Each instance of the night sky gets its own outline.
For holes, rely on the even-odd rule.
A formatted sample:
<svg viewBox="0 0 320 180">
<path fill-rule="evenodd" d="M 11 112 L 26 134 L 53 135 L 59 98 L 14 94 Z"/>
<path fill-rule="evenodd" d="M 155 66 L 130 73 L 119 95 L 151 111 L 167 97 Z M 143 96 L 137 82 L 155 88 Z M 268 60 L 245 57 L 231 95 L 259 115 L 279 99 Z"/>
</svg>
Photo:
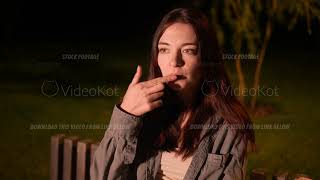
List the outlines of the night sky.
<svg viewBox="0 0 320 180">
<path fill-rule="evenodd" d="M 7 5 L 6 11 L 5 26 L 3 34 L 5 38 L 10 40 L 37 39 L 64 40 L 73 39 L 110 40 L 122 40 L 140 37 L 149 38 L 152 34 L 163 15 L 179 3 L 172 4 L 172 1 L 161 1 L 157 2 L 151 1 L 142 3 L 137 1 L 131 1 L 127 2 L 121 1 L 99 1 L 95 0 L 91 1 L 64 1 L 60 0 L 48 2 L 49 1 L 23 1 L 21 0 Z"/>
<path fill-rule="evenodd" d="M 176 7 L 189 6 L 191 3 L 187 1 L 174 1 L 170 0 L 156 1 L 147 1 L 143 2 L 137 1 L 99 1 L 95 0 L 87 1 L 78 1 L 74 0 L 68 1 L 61 0 L 49 1 L 32 0 L 32 1 L 17 0 L 11 1 L 2 8 L 2 26 L 1 31 L 2 47 L 14 46 L 15 43 L 22 42 L 38 42 L 42 43 L 55 42 L 69 42 L 71 41 L 84 43 L 89 42 L 101 42 L 106 44 L 133 43 L 138 43 L 142 46 L 150 45 L 153 33 L 161 19 L 167 12 Z M 288 32 L 285 27 L 275 28 L 271 41 L 271 47 L 279 47 L 285 49 L 298 48 L 306 48 L 306 50 L 316 51 L 320 46 L 320 31 L 319 24 L 314 23 L 313 28 L 313 33 L 310 37 L 307 32 L 305 23 L 301 22 L 292 32 Z"/>
</svg>

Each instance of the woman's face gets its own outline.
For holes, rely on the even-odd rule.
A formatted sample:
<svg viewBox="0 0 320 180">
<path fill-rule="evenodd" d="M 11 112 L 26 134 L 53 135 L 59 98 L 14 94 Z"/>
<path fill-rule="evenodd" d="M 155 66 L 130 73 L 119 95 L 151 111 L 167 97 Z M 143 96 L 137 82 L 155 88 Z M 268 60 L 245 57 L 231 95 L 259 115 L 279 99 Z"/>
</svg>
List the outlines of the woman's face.
<svg viewBox="0 0 320 180">
<path fill-rule="evenodd" d="M 180 23 L 174 23 L 167 28 L 162 35 L 159 40 L 158 45 L 158 64 L 163 76 L 174 74 L 178 76 L 177 80 L 168 84 L 174 90 L 184 92 L 187 94 L 192 92 L 197 87 L 201 77 L 200 64 L 200 56 L 198 44 L 198 40 L 195 32 L 193 28 L 190 24 Z"/>
</svg>

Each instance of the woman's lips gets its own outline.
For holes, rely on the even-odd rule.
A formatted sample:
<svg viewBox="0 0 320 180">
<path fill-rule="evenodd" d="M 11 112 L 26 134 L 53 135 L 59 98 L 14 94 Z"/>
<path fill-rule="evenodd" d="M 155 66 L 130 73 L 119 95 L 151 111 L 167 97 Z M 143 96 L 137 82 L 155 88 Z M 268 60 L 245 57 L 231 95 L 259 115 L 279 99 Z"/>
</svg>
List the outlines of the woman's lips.
<svg viewBox="0 0 320 180">
<path fill-rule="evenodd" d="M 179 80 L 186 79 L 186 76 L 177 74 L 173 74 L 177 76 L 177 79 L 175 81 Z M 174 82 L 174 81 L 173 80 L 173 82 Z"/>
<path fill-rule="evenodd" d="M 181 80 L 185 80 L 186 78 L 186 76 L 182 75 L 173 74 L 177 76 L 177 79 L 168 83 L 168 84 L 171 88 L 176 89 L 176 90 L 181 88 L 181 84 L 177 83 L 177 82 Z"/>
</svg>

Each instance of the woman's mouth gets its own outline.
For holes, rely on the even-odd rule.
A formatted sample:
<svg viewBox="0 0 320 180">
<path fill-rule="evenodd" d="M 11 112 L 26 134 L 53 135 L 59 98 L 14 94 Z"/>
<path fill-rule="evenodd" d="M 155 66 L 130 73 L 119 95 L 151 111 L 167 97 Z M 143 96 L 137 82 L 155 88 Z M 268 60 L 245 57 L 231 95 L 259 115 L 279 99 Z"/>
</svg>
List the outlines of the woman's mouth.
<svg viewBox="0 0 320 180">
<path fill-rule="evenodd" d="M 182 88 L 180 83 L 178 83 L 179 81 L 187 79 L 186 76 L 182 75 L 176 75 L 177 77 L 177 79 L 168 83 L 169 87 L 170 87 L 175 90 L 181 89 Z"/>
<path fill-rule="evenodd" d="M 186 79 L 186 76 L 178 74 L 173 74 L 177 76 L 177 79 L 174 81 L 173 82 L 180 80 Z"/>
</svg>

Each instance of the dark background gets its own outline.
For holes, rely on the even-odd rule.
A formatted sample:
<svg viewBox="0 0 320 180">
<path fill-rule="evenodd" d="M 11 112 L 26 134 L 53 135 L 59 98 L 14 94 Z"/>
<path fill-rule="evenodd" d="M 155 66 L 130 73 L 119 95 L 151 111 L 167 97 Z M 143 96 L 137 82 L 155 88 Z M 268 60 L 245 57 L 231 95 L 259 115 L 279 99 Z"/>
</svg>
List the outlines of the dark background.
<svg viewBox="0 0 320 180">
<path fill-rule="evenodd" d="M 135 71 L 137 64 L 142 64 L 146 76 L 149 54 L 153 34 L 162 17 L 173 8 L 193 6 L 191 1 L 178 1 L 168 0 L 139 2 L 141 1 L 64 1 L 60 0 L 52 1 L 15 1 L 5 2 L 1 4 L 0 57 L 0 95 L 1 103 L 0 108 L 2 117 L 0 134 L 3 139 L 0 145 L 1 158 L 0 165 L 0 179 L 48 179 L 49 174 L 50 136 L 59 133 L 93 139 L 99 142 L 105 130 L 63 130 L 59 129 L 51 130 L 31 130 L 31 126 L 35 124 L 85 124 L 89 123 L 106 124 L 110 118 L 113 106 L 119 99 L 118 94 L 111 97 L 84 97 L 64 96 L 60 93 L 55 97 L 47 97 L 41 93 L 41 88 L 45 81 L 52 80 L 69 85 L 80 85 L 84 87 L 96 87 L 96 85 L 107 84 L 109 88 L 120 87 L 120 94 L 124 94 L 127 86 Z M 261 77 L 261 83 L 267 86 L 280 88 L 280 97 L 263 97 L 258 100 L 259 104 L 271 105 L 274 110 L 271 115 L 254 119 L 254 123 L 287 123 L 291 125 L 289 130 L 256 131 L 259 152 L 253 155 L 249 158 L 248 171 L 260 167 L 266 168 L 273 172 L 280 170 L 289 170 L 291 174 L 304 173 L 319 178 L 318 163 L 320 147 L 318 139 L 319 135 L 319 108 L 317 104 L 319 100 L 319 72 L 320 28 L 317 22 L 312 23 L 312 35 L 307 34 L 306 25 L 303 21 L 299 21 L 297 26 L 291 31 L 280 25 L 275 28 L 268 47 Z M 61 61 L 61 54 L 99 54 L 99 61 Z M 252 72 L 252 64 L 248 63 L 244 65 L 246 73 Z M 230 68 L 231 74 L 235 74 L 234 65 L 231 61 L 226 66 Z M 203 11 L 208 12 L 208 6 L 204 6 Z"/>
<path fill-rule="evenodd" d="M 27 42 L 31 43 L 36 42 L 93 42 L 101 42 L 111 46 L 123 43 L 129 43 L 142 45 L 147 46 L 151 42 L 152 35 L 161 19 L 164 14 L 176 7 L 191 7 L 193 3 L 186 1 L 168 1 L 170 0 L 144 2 L 136 1 L 113 1 L 109 2 L 99 1 L 56 1 L 52 2 L 38 1 L 21 1 L 12 1 L 2 6 L 3 12 L 1 37 L 5 40 L 1 42 L 5 46 L 10 45 L 14 47 L 15 43 L 22 42 Z M 278 29 L 273 37 L 273 45 L 282 44 L 278 46 L 284 49 L 288 49 L 296 44 L 287 42 L 305 43 L 306 49 L 315 50 L 319 47 L 319 28 L 314 22 L 313 29 L 313 35 L 307 36 L 306 24 L 301 23 L 289 34 L 286 28 Z M 208 11 L 208 7 L 203 7 L 204 12 Z"/>
</svg>

